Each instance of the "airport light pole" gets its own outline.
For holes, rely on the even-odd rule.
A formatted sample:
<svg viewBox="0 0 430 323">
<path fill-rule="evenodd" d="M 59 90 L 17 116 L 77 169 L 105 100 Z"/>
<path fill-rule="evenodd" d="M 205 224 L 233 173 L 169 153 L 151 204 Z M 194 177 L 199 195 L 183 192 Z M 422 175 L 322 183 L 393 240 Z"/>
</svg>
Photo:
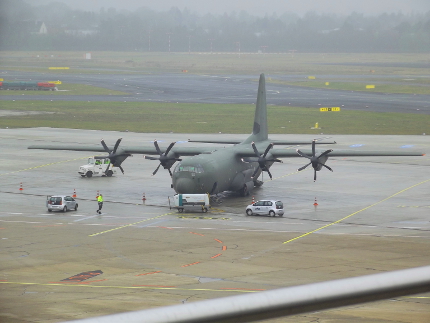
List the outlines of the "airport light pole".
<svg viewBox="0 0 430 323">
<path fill-rule="evenodd" d="M 170 54 L 171 51 L 171 35 L 174 33 L 166 33 L 168 36 L 168 50 Z"/>
<path fill-rule="evenodd" d="M 212 54 L 213 50 L 213 40 L 215 39 L 210 38 L 212 39 L 208 39 L 210 42 L 210 51 Z"/>
<path fill-rule="evenodd" d="M 188 47 L 189 51 L 189 55 L 191 51 L 190 50 L 190 43 L 191 35 L 188 35 L 189 41 L 189 45 L 188 43 L 189 47 L 188 45 L 189 49 Z"/>
</svg>

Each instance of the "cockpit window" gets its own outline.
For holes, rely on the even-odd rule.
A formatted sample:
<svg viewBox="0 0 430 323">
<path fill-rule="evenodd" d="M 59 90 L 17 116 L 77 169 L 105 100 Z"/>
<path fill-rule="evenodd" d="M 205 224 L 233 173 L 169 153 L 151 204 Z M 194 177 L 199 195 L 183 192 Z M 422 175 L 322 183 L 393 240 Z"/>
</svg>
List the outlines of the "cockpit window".
<svg viewBox="0 0 430 323">
<path fill-rule="evenodd" d="M 203 167 L 201 165 L 193 166 L 182 166 L 182 164 L 180 164 L 176 167 L 175 172 L 190 172 L 199 173 L 203 173 L 204 171 Z"/>
</svg>

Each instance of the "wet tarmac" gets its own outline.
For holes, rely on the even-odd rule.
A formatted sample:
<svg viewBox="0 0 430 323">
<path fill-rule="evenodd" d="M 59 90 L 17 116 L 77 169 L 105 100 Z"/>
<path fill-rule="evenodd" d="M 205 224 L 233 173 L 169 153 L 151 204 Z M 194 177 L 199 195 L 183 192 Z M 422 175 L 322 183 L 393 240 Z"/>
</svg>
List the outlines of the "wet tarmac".
<svg viewBox="0 0 430 323">
<path fill-rule="evenodd" d="M 143 75 L 123 74 L 65 74 L 55 75 L 65 84 L 60 87 L 65 94 L 51 93 L 47 95 L 35 95 L 30 91 L 24 95 L 18 95 L 2 93 L 2 100 L 9 101 L 14 100 L 55 101 L 146 102 L 210 103 L 219 104 L 255 104 L 257 89 L 258 75 L 201 75 L 178 73 L 147 74 Z M 340 107 L 345 110 L 430 114 L 430 95 L 405 94 L 356 91 L 343 91 L 283 85 L 270 82 L 271 78 L 275 80 L 294 81 L 305 80 L 305 76 L 267 74 L 267 102 L 274 105 L 283 106 L 314 107 Z M 75 83 L 101 87 L 112 90 L 123 91 L 124 95 L 77 95 L 67 92 L 67 83 Z M 47 74 L 15 71 L 7 71 L 7 79 L 12 80 L 46 80 Z M 347 76 L 329 75 L 328 79 L 332 80 L 339 78 L 343 79 Z M 322 75 L 317 78 L 324 80 L 326 76 Z M 370 77 L 386 77 L 378 74 Z M 361 77 L 354 76 L 355 80 Z"/>
<path fill-rule="evenodd" d="M 122 145 L 151 145 L 156 138 L 162 147 L 179 140 L 178 145 L 193 145 L 185 139 L 231 138 L 229 135 L 165 134 L 141 134 L 126 132 L 107 132 L 64 129 L 37 128 L 33 129 L 0 129 L 1 151 L 0 186 L 0 289 L 0 322 L 56 322 L 169 305 L 309 283 L 427 265 L 430 258 L 430 178 L 429 173 L 430 157 L 372 157 L 330 158 L 327 163 L 335 172 L 322 170 L 314 183 L 312 170 L 297 172 L 307 161 L 301 158 L 284 159 L 284 163 L 272 166 L 273 181 L 264 175 L 264 185 L 247 197 L 240 197 L 233 193 L 226 193 L 219 196 L 222 203 L 214 203 L 209 213 L 189 211 L 181 213 L 169 208 L 169 197 L 173 195 L 168 172 L 162 169 L 152 177 L 158 163 L 136 155 L 123 162 L 125 173 L 110 177 L 81 178 L 76 172 L 89 156 L 86 152 L 27 150 L 29 144 L 70 143 L 94 144 L 103 139 L 109 144 L 123 137 Z M 426 294 L 273 320 L 269 322 L 430 322 L 430 295 Z M 407 149 L 430 152 L 428 136 L 337 136 L 329 137 L 339 143 L 332 149 Z M 285 213 L 283 217 L 245 216 L 245 207 L 254 199 L 276 199 L 284 202 Z M 48 213 L 45 206 L 46 196 L 54 194 L 76 194 L 79 205 L 78 211 Z M 271 139 L 314 139 L 309 135 L 273 135 Z M 102 216 L 97 214 L 96 193 L 102 193 L 105 199 Z"/>
</svg>

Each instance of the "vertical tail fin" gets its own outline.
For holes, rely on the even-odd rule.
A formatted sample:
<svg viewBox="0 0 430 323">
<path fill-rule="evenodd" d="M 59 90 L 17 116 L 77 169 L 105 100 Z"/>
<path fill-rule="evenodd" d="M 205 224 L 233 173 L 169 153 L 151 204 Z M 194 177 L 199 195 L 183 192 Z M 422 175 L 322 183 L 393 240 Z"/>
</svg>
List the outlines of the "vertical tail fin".
<svg viewBox="0 0 430 323">
<path fill-rule="evenodd" d="M 260 76 L 256 106 L 254 120 L 253 131 L 251 135 L 243 143 L 250 143 L 253 141 L 257 142 L 260 141 L 268 140 L 268 136 L 267 113 L 266 96 L 265 77 L 263 73 Z"/>
</svg>

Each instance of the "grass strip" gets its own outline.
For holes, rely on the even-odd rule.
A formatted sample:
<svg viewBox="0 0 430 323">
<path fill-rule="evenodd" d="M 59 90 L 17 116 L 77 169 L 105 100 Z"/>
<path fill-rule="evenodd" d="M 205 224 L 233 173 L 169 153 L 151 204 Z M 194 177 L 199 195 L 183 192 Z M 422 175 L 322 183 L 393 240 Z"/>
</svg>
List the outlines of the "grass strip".
<svg viewBox="0 0 430 323">
<path fill-rule="evenodd" d="M 175 103 L 139 102 L 89 102 L 83 101 L 65 102 L 3 101 L 0 110 L 29 111 L 50 112 L 50 114 L 37 114 L 18 116 L 6 116 L 0 117 L 0 128 L 7 128 L 47 127 L 123 131 L 165 133 L 171 132 L 178 133 L 251 133 L 255 106 L 250 104 L 197 104 Z M 339 112 L 320 112 L 318 108 L 289 107 L 281 106 L 268 106 L 268 116 L 269 132 L 275 134 L 364 134 L 387 135 L 420 135 L 424 133 L 430 133 L 430 115 L 387 112 L 383 113 L 373 112 L 350 111 L 343 109 Z M 310 129 L 318 122 L 321 129 Z"/>
</svg>

